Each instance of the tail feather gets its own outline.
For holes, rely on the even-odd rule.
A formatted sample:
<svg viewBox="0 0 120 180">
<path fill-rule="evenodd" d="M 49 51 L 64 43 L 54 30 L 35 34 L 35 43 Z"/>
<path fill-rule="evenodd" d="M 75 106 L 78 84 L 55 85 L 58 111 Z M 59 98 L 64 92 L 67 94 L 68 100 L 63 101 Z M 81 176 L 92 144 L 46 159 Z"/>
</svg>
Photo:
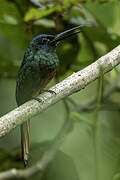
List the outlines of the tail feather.
<svg viewBox="0 0 120 180">
<path fill-rule="evenodd" d="M 21 125 L 21 146 L 22 154 L 22 158 L 24 162 L 24 163 L 25 168 L 28 164 L 29 152 L 29 143 L 30 129 L 30 123 L 28 119 L 26 122 Z"/>
</svg>

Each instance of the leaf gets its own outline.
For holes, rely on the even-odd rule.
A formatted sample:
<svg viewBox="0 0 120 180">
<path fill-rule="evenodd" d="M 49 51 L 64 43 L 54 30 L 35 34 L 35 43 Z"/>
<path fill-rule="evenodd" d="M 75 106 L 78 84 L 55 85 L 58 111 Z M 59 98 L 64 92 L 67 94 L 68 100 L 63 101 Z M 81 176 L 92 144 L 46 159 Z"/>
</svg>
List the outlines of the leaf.
<svg viewBox="0 0 120 180">
<path fill-rule="evenodd" d="M 49 5 L 50 2 L 48 2 L 48 7 L 44 9 L 40 8 L 38 9 L 34 8 L 30 8 L 26 14 L 24 18 L 24 19 L 26 22 L 32 19 L 39 19 L 43 17 L 47 16 L 55 12 L 63 12 L 61 11 L 67 10 L 73 5 L 77 4 L 79 1 L 80 0 L 74 0 L 66 1 L 68 0 L 64 0 L 60 3 L 53 2 L 53 4 L 51 4 L 50 8 Z"/>
<path fill-rule="evenodd" d="M 0 35 L 0 55 L 1 59 L 0 64 L 0 76 L 3 77 L 10 77 L 8 78 L 16 77 L 16 74 L 17 68 L 21 59 L 22 59 L 22 54 L 23 56 L 21 49 L 16 47 L 15 44 L 9 41 L 3 36 Z M 6 52 L 7 50 L 7 54 Z"/>
<path fill-rule="evenodd" d="M 41 18 L 49 15 L 56 11 L 61 11 L 62 9 L 60 5 L 55 5 L 57 6 L 46 9 L 43 10 L 43 9 L 30 8 L 28 12 L 26 14 L 24 18 L 24 19 L 26 22 L 32 19 L 40 19 Z"/>
<path fill-rule="evenodd" d="M 1 0 L 0 11 L 0 34 L 4 35 L 7 38 L 12 42 L 17 44 L 17 46 L 23 49 L 25 49 L 28 43 L 29 38 L 30 39 L 27 33 L 26 32 L 26 25 L 25 25 L 21 16 L 17 8 L 14 3 L 11 3 L 7 1 Z"/>
<path fill-rule="evenodd" d="M 53 20 L 48 19 L 44 18 L 41 19 L 36 21 L 35 21 L 34 25 L 38 25 L 43 26 L 47 28 L 55 28 L 55 24 Z"/>
</svg>

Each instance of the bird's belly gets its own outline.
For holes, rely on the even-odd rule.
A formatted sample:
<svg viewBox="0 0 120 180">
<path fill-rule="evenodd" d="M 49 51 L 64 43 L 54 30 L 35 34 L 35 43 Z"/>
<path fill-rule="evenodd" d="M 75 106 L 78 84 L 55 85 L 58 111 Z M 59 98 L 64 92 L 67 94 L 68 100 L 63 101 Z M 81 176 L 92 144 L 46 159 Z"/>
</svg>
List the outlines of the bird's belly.
<svg viewBox="0 0 120 180">
<path fill-rule="evenodd" d="M 57 69 L 55 69 L 51 72 L 49 72 L 45 73 L 44 77 L 42 74 L 42 78 L 39 84 L 38 88 L 35 88 L 37 89 L 33 92 L 32 97 L 35 97 L 39 95 L 41 90 L 45 88 L 45 87 L 54 76 L 55 76 Z"/>
<path fill-rule="evenodd" d="M 56 73 L 57 69 L 55 67 L 51 68 L 49 66 L 43 65 L 40 67 L 42 68 L 32 69 L 29 71 L 25 70 L 23 75 L 21 72 L 19 79 L 18 84 L 17 82 L 16 94 L 16 98 L 18 105 L 20 105 L 31 99 L 33 97 L 35 97 L 39 95 L 41 90 L 45 87 L 54 76 Z"/>
</svg>

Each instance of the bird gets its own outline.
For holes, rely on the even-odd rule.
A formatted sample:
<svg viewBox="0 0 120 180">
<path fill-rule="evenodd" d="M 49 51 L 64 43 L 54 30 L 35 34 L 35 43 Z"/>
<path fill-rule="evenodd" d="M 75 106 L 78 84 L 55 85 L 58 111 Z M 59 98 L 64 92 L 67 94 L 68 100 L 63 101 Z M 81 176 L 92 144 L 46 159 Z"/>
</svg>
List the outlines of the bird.
<svg viewBox="0 0 120 180">
<path fill-rule="evenodd" d="M 31 40 L 27 49 L 24 55 L 23 60 L 19 69 L 18 72 L 16 83 L 16 101 L 18 106 L 19 106 L 32 99 L 36 98 L 55 75 L 58 70 L 59 66 L 59 60 L 56 52 L 56 48 L 60 42 L 60 41 L 72 36 L 81 32 L 81 27 L 84 25 L 81 25 L 74 27 L 60 33 L 56 35 L 49 35 L 45 34 L 39 35 L 35 37 Z M 28 120 L 22 124 L 21 127 L 21 145 L 22 159 L 25 167 L 28 165 L 30 140 L 29 141 L 30 129 L 30 121 Z"/>
</svg>

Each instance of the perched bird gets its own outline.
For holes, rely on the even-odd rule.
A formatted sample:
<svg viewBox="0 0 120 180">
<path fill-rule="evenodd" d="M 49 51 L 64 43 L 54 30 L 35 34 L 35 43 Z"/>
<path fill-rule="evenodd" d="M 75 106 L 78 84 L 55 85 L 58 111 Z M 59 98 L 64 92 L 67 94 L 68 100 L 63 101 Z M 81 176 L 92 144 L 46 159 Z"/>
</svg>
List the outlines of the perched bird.
<svg viewBox="0 0 120 180">
<path fill-rule="evenodd" d="M 59 65 L 59 60 L 56 53 L 56 47 L 59 43 L 60 41 L 78 33 L 81 32 L 80 27 L 84 25 L 81 25 L 65 31 L 55 36 L 53 35 L 40 35 L 32 39 L 24 55 L 24 57 L 18 73 L 17 81 L 16 86 L 16 101 L 18 106 L 22 105 L 22 104 L 31 99 L 39 95 L 44 88 L 48 83 L 55 75 Z M 26 121 L 26 122 L 21 125 L 21 142 L 22 154 L 22 158 L 24 162 L 24 166 L 26 167 L 28 163 L 29 149 L 29 128 L 29 120 Z"/>
</svg>

